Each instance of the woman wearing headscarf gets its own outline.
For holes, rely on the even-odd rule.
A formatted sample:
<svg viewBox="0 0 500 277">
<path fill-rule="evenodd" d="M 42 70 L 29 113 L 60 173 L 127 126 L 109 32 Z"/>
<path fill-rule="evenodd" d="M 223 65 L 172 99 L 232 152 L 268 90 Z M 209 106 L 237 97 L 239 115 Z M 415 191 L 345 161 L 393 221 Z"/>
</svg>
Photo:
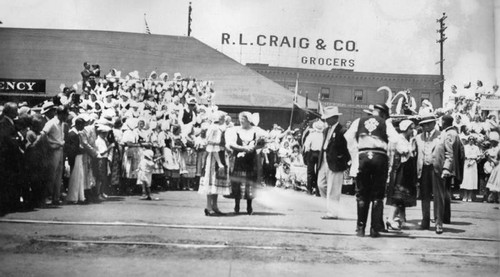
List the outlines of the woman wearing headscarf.
<svg viewBox="0 0 500 277">
<path fill-rule="evenodd" d="M 254 126 L 252 114 L 248 112 L 241 112 L 239 115 L 240 126 L 234 127 L 230 132 L 226 132 L 226 144 L 232 152 L 234 159 L 234 164 L 232 170 L 230 170 L 230 174 L 232 193 L 227 197 L 235 199 L 235 205 L 234 209 L 235 213 L 239 213 L 240 209 L 240 199 L 247 199 L 247 212 L 250 216 L 253 212 L 252 201 L 255 197 L 257 182 L 257 172 L 256 163 L 257 165 L 256 148 L 263 146 L 258 141 L 257 128 Z"/>
<path fill-rule="evenodd" d="M 225 113 L 217 112 L 213 116 L 212 122 L 207 129 L 206 140 L 206 151 L 207 155 L 205 161 L 205 173 L 200 182 L 200 186 L 198 192 L 206 195 L 207 205 L 204 211 L 205 215 L 210 216 L 213 212 L 217 215 L 224 215 L 219 209 L 217 203 L 218 195 L 228 195 L 230 192 L 230 185 L 227 177 L 228 169 L 225 157 L 225 148 L 224 133 L 226 129 L 224 120 L 225 118 Z"/>
<path fill-rule="evenodd" d="M 388 230 L 400 230 L 406 220 L 406 208 L 416 206 L 416 183 L 417 179 L 416 160 L 416 145 L 413 138 L 414 123 L 410 120 L 402 120 L 399 125 L 400 132 L 399 137 L 396 141 L 392 143 L 389 150 L 392 162 L 389 184 L 387 192 L 387 200 L 386 204 L 393 207 L 392 217 L 386 223 Z"/>
</svg>

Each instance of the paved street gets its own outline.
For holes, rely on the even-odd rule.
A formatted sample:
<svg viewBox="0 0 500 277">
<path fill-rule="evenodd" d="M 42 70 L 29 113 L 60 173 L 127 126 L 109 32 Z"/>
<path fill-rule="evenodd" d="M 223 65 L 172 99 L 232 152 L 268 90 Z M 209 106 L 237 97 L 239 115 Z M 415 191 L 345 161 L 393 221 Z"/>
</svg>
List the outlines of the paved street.
<svg viewBox="0 0 500 277">
<path fill-rule="evenodd" d="M 340 220 L 320 220 L 324 207 L 323 200 L 303 193 L 275 188 L 263 189 L 254 205 L 254 216 L 233 214 L 233 200 L 221 198 L 219 207 L 229 215 L 218 217 L 206 217 L 203 213 L 205 202 L 204 196 L 188 191 L 169 191 L 156 194 L 158 201 L 142 201 L 138 196 L 114 197 L 100 204 L 64 206 L 10 214 L 0 218 L 0 276 L 105 276 L 138 276 L 325 276 L 335 274 L 354 276 L 391 276 L 396 275 L 421 276 L 431 274 L 450 276 L 498 276 L 500 269 L 500 212 L 498 204 L 462 202 L 457 201 L 452 203 L 452 223 L 444 226 L 444 233 L 438 236 L 433 229 L 427 231 L 419 230 L 420 206 L 411 208 L 407 211 L 408 225 L 403 231 L 384 234 L 379 238 L 359 238 L 354 235 L 356 215 L 354 196 L 342 195 Z M 240 209 L 245 210 L 245 202 Z"/>
</svg>

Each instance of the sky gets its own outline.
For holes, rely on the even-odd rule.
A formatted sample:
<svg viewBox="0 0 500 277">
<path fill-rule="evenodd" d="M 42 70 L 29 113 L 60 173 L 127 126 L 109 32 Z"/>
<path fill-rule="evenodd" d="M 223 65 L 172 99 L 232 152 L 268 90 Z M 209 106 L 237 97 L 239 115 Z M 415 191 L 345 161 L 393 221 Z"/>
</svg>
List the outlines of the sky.
<svg viewBox="0 0 500 277">
<path fill-rule="evenodd" d="M 500 0 L 317 0 L 147 0 L 140 1 L 124 0 L 0 0 L 0 27 L 100 30 L 145 33 L 145 17 L 152 34 L 187 36 L 188 6 L 192 1 L 192 36 L 241 63 L 265 63 L 269 65 L 329 70 L 333 68 L 351 69 L 355 71 L 366 72 L 422 74 L 439 74 L 439 45 L 435 42 L 439 37 L 437 19 L 447 12 L 444 52 L 445 93 L 453 83 L 459 87 L 470 81 L 482 80 L 487 88 L 496 83 L 495 56 L 495 18 L 495 9 L 500 10 Z"/>
</svg>

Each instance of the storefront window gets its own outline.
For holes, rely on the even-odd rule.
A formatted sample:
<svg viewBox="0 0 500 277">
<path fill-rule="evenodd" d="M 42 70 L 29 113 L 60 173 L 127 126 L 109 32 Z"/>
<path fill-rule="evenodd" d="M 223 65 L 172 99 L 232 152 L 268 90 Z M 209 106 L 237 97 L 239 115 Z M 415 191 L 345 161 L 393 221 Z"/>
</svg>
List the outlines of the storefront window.
<svg viewBox="0 0 500 277">
<path fill-rule="evenodd" d="M 357 102 L 362 102 L 363 100 L 363 90 L 354 90 L 354 101 Z"/>
<path fill-rule="evenodd" d="M 330 88 L 321 88 L 321 99 L 330 99 Z"/>
</svg>

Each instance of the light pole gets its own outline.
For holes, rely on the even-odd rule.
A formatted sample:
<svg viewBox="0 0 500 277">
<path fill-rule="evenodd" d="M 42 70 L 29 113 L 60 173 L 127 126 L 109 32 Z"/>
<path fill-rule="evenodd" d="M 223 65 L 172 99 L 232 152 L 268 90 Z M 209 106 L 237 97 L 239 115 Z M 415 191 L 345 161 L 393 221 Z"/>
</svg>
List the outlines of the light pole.
<svg viewBox="0 0 500 277">
<path fill-rule="evenodd" d="M 447 28 L 444 22 L 447 17 L 445 13 L 443 13 L 442 17 L 436 20 L 440 25 L 440 29 L 436 30 L 438 31 L 436 32 L 440 34 L 440 39 L 435 42 L 440 44 L 440 60 L 435 64 L 439 63 L 440 65 L 440 76 L 441 80 L 438 82 L 440 83 L 441 97 L 442 102 L 444 102 L 444 81 L 445 81 L 443 69 L 444 60 L 444 42 L 447 38 L 444 32 Z"/>
</svg>

